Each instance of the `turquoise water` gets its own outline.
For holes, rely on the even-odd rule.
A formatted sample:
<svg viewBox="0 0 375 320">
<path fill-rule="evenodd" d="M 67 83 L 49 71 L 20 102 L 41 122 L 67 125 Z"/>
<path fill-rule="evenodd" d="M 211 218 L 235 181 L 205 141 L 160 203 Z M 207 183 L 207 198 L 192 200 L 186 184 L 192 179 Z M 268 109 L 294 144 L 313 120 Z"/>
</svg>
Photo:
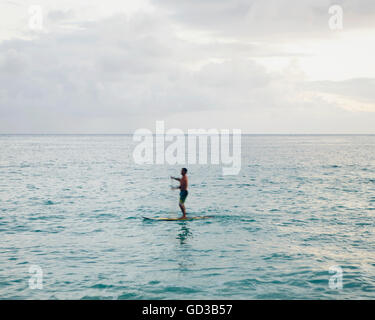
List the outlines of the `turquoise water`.
<svg viewBox="0 0 375 320">
<path fill-rule="evenodd" d="M 190 191 L 186 203 L 188 215 L 214 215 L 213 219 L 184 222 L 146 222 L 140 216 L 177 216 L 178 191 L 171 191 L 169 175 L 178 175 L 180 166 L 144 165 L 133 164 L 132 152 L 134 146 L 131 136 L 2 136 L 0 142 L 0 299 L 348 299 L 375 298 L 375 249 L 374 226 L 375 204 L 375 136 L 242 136 L 242 169 L 238 176 L 222 176 L 220 166 L 189 166 Z M 340 266 L 343 272 L 342 289 L 329 288 L 331 266 Z M 41 267 L 43 289 L 31 289 L 29 268 L 33 265 Z"/>
</svg>

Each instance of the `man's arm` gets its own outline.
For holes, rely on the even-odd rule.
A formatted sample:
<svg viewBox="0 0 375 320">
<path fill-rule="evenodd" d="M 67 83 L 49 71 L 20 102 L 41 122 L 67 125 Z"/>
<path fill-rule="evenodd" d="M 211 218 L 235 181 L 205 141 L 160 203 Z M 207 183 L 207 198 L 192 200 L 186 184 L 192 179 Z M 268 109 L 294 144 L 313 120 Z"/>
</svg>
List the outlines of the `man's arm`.
<svg viewBox="0 0 375 320">
<path fill-rule="evenodd" d="M 175 186 L 173 187 L 172 185 L 171 189 L 174 190 L 181 189 L 181 179 L 179 178 L 173 177 L 171 176 L 170 178 L 180 182 L 180 186 Z"/>
</svg>

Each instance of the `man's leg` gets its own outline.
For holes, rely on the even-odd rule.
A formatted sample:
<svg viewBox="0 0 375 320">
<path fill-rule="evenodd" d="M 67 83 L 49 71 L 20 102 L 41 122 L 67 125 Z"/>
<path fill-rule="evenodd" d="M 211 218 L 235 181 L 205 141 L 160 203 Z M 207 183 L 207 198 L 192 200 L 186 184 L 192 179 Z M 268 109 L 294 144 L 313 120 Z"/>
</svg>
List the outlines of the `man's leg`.
<svg viewBox="0 0 375 320">
<path fill-rule="evenodd" d="M 180 202 L 179 205 L 180 208 L 182 212 L 183 216 L 182 218 L 186 218 L 186 210 L 184 204 Z"/>
</svg>

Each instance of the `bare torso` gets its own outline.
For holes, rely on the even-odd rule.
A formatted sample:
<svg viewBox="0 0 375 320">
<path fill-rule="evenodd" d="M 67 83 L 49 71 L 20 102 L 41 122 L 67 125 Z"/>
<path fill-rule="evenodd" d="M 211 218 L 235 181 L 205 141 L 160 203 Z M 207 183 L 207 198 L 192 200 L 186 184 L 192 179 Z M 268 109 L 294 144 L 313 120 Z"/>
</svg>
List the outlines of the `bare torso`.
<svg viewBox="0 0 375 320">
<path fill-rule="evenodd" d="M 184 177 L 183 175 L 180 181 L 180 190 L 187 190 L 188 186 L 188 178 L 185 174 Z"/>
</svg>

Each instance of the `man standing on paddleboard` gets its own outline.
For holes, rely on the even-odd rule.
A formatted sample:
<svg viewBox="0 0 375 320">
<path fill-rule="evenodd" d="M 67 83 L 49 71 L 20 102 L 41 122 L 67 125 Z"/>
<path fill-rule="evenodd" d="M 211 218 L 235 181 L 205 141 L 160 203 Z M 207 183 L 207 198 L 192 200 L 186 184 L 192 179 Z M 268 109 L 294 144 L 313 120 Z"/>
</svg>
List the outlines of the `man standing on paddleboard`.
<svg viewBox="0 0 375 320">
<path fill-rule="evenodd" d="M 171 176 L 171 178 L 180 182 L 180 186 L 176 187 L 172 187 L 172 189 L 180 189 L 180 195 L 179 206 L 183 214 L 182 219 L 185 219 L 186 217 L 186 210 L 184 204 L 185 200 L 188 195 L 187 187 L 188 189 L 188 183 L 187 170 L 186 168 L 182 168 L 181 171 L 182 178 L 176 178 Z"/>
</svg>

